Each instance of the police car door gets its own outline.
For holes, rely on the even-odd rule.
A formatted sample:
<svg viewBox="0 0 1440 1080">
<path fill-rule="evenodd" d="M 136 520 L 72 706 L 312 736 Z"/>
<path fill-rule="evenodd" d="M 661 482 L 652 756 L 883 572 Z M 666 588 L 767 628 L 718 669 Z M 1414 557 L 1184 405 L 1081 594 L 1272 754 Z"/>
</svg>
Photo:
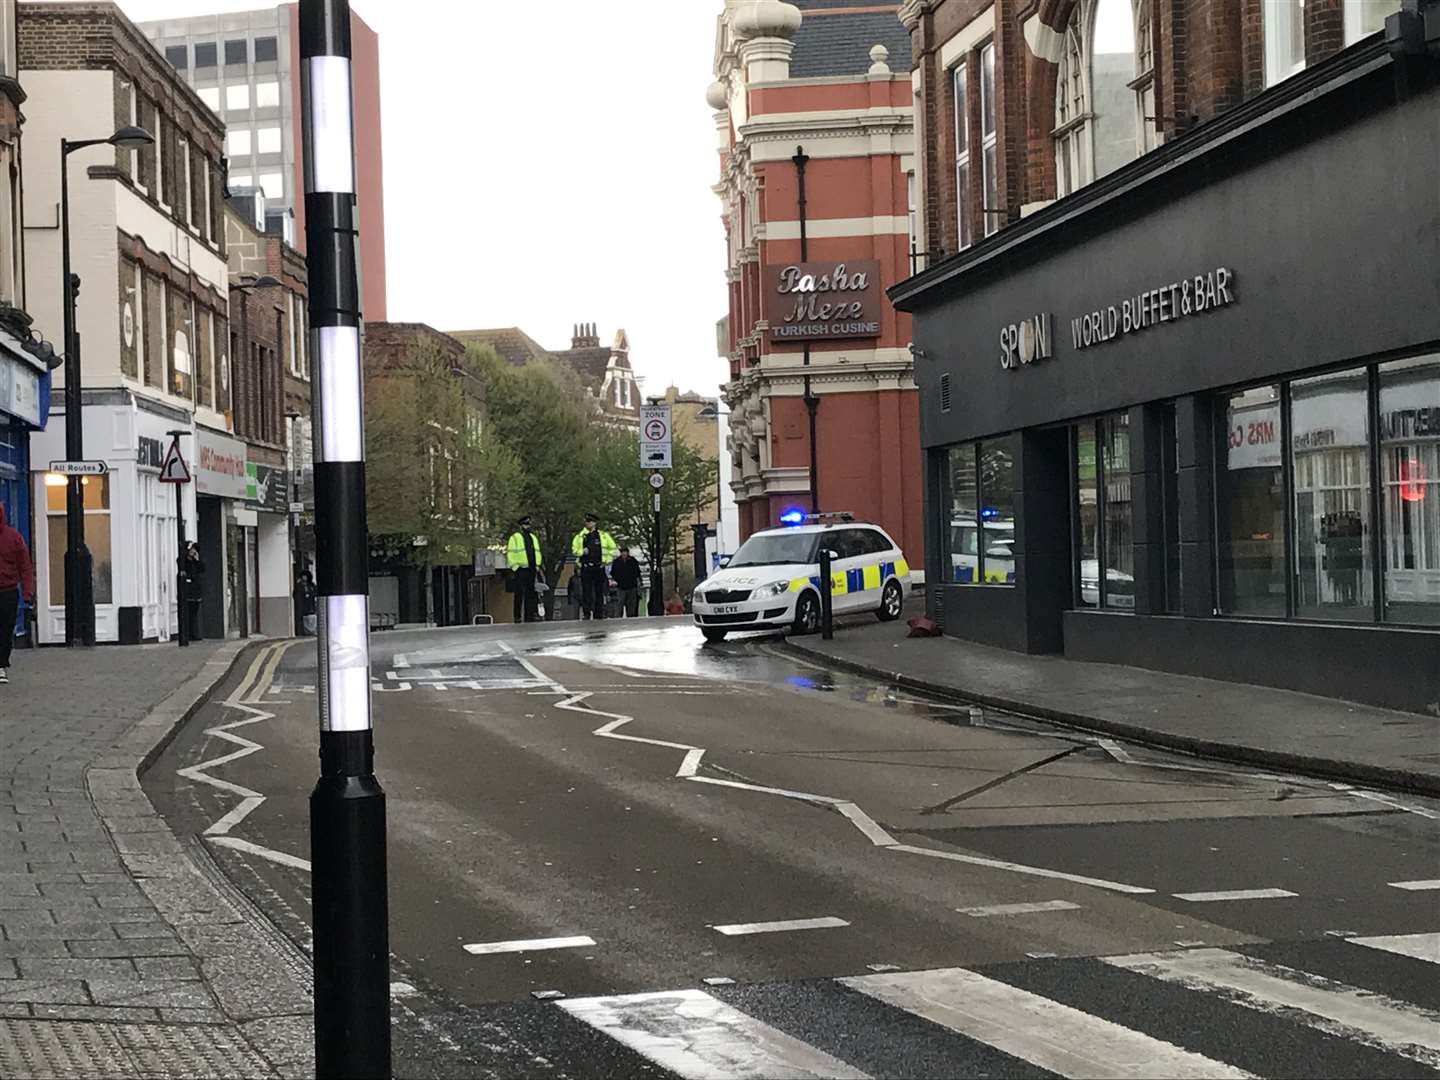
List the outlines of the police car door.
<svg viewBox="0 0 1440 1080">
<path fill-rule="evenodd" d="M 865 529 L 845 528 L 828 533 L 825 540 L 839 557 L 833 563 L 834 586 L 833 607 L 835 611 L 847 611 L 863 608 L 866 603 L 864 568 L 868 558 Z M 878 604 L 878 590 L 875 595 Z"/>
</svg>

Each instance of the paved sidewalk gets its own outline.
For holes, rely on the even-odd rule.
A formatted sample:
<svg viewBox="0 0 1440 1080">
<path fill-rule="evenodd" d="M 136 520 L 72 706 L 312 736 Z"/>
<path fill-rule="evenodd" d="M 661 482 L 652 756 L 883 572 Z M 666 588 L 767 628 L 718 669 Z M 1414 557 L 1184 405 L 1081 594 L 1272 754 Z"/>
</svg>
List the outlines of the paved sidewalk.
<svg viewBox="0 0 1440 1080">
<path fill-rule="evenodd" d="M 182 651 L 177 645 L 18 652 L 9 686 L 0 687 L 0 1077 L 313 1076 L 309 975 L 200 856 L 183 847 L 149 803 L 136 772 L 228 670 L 240 652 L 239 644 L 200 643 Z"/>
<path fill-rule="evenodd" d="M 832 642 L 816 636 L 787 638 L 788 648 L 824 663 L 885 678 L 904 686 L 1048 719 L 1064 725 L 1215 758 L 1440 797 L 1440 718 L 1392 711 L 1288 691 L 1049 656 L 1030 656 L 950 638 L 908 638 L 904 620 L 886 624 L 869 621 L 837 628 Z"/>
</svg>

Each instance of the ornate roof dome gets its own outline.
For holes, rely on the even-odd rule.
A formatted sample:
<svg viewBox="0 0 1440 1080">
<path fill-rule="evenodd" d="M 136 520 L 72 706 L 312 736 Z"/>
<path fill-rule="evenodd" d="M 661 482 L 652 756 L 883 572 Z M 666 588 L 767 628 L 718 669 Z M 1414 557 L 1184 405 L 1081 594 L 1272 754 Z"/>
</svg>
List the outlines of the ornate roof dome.
<svg viewBox="0 0 1440 1080">
<path fill-rule="evenodd" d="M 742 39 L 769 37 L 789 38 L 799 29 L 802 19 L 801 11 L 795 5 L 778 0 L 744 0 L 737 7 L 731 25 L 736 36 Z"/>
</svg>

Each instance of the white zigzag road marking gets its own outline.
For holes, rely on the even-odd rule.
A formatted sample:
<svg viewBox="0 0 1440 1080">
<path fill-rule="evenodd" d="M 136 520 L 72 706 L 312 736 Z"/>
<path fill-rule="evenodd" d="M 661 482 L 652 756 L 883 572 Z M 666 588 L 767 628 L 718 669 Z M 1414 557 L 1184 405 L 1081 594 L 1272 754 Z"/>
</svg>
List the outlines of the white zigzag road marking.
<svg viewBox="0 0 1440 1080">
<path fill-rule="evenodd" d="M 598 737 L 686 751 L 675 777 L 692 782 L 773 795 L 833 808 L 853 824 L 873 845 L 893 851 L 988 867 L 1024 875 L 1065 880 L 1126 894 L 1151 894 L 1153 889 L 960 853 L 923 848 L 901 843 L 853 801 L 824 795 L 802 792 L 698 775 L 706 749 L 692 745 L 619 733 L 619 729 L 635 720 L 633 716 L 601 710 L 585 704 L 591 692 L 576 692 L 554 703 L 554 708 L 607 718 L 607 722 L 591 733 Z"/>
<path fill-rule="evenodd" d="M 240 685 L 222 705 L 245 714 L 243 719 L 206 729 L 206 733 L 236 745 L 237 749 L 223 755 L 176 771 L 178 775 L 240 797 L 241 801 L 220 818 L 207 827 L 202 835 L 214 844 L 244 851 L 279 864 L 309 871 L 311 867 L 307 860 L 228 835 L 267 799 L 262 793 L 210 774 L 210 770 L 218 768 L 264 749 L 264 745 L 234 733 L 238 729 L 273 718 L 275 714 L 255 706 L 273 703 L 263 701 L 282 656 L 296 642 L 284 642 L 264 648 L 256 658 Z"/>
</svg>

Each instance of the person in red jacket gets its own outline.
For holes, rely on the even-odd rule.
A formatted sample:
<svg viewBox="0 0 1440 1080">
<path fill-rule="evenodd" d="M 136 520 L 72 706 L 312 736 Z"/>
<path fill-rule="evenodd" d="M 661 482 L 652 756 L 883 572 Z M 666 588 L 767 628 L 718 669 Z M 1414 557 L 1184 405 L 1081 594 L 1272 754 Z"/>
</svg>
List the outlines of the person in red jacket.
<svg viewBox="0 0 1440 1080">
<path fill-rule="evenodd" d="M 29 550 L 21 534 L 8 525 L 4 506 L 0 503 L 0 684 L 7 683 L 18 604 L 22 594 L 26 603 L 32 607 L 34 603 L 34 572 Z"/>
</svg>

